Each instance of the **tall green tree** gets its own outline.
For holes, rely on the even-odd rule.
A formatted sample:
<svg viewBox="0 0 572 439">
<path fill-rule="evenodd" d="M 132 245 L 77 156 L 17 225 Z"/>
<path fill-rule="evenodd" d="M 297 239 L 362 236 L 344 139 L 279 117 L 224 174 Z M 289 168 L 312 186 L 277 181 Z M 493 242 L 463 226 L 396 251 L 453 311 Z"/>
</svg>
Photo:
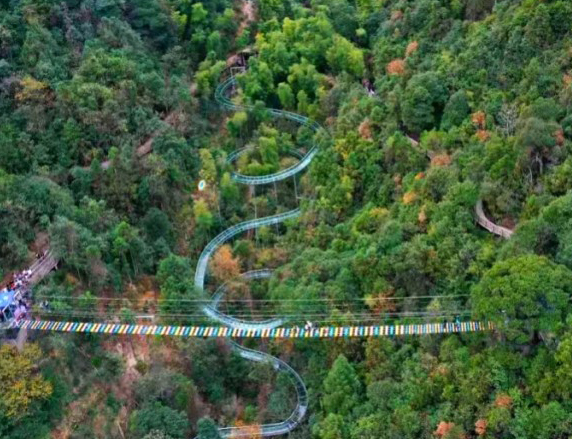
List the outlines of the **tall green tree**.
<svg viewBox="0 0 572 439">
<path fill-rule="evenodd" d="M 198 439 L 221 439 L 221 436 L 216 425 L 212 419 L 208 417 L 204 417 L 199 420 L 197 425 L 198 433 Z"/>
<path fill-rule="evenodd" d="M 139 437 L 142 437 L 152 432 L 161 432 L 174 439 L 183 439 L 187 436 L 189 425 L 187 417 L 185 413 L 174 410 L 157 402 L 145 405 L 132 413 L 130 421 L 130 428 L 131 432 Z"/>
<path fill-rule="evenodd" d="M 567 313 L 567 306 L 572 290 L 572 272 L 566 267 L 556 264 L 544 256 L 525 255 L 497 262 L 484 276 L 471 292 L 474 313 L 477 318 L 494 322 L 498 330 L 511 340 L 522 343 L 531 341 L 537 331 L 556 334 L 562 331 Z"/>
<path fill-rule="evenodd" d="M 327 413 L 337 414 L 343 417 L 349 416 L 357 405 L 359 400 L 361 389 L 361 384 L 357 375 L 353 367 L 344 355 L 340 354 L 335 361 L 324 382 L 324 394 L 322 401 L 324 408 Z"/>
<path fill-rule="evenodd" d="M 443 79 L 433 72 L 425 72 L 414 75 L 408 82 L 403 95 L 402 104 L 402 118 L 404 123 L 408 129 L 416 133 L 434 127 L 441 116 L 442 108 L 447 99 L 446 91 Z"/>
</svg>

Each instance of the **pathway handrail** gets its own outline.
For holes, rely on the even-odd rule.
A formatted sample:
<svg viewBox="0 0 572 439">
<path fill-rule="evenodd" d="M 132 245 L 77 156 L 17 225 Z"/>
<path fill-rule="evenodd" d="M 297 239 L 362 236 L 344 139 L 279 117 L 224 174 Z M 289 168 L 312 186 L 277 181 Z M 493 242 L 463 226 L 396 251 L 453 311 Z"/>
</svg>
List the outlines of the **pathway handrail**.
<svg viewBox="0 0 572 439">
<path fill-rule="evenodd" d="M 303 156 L 298 163 L 278 172 L 262 176 L 249 176 L 235 172 L 232 173 L 232 178 L 241 183 L 251 185 L 258 185 L 267 184 L 280 181 L 295 175 L 305 169 L 311 162 L 318 151 L 318 145 L 315 143 Z M 236 76 L 231 76 L 223 82 L 216 88 L 215 95 L 215 100 L 226 109 L 231 111 L 244 110 L 248 111 L 254 109 L 254 105 L 242 104 L 236 104 L 229 99 L 226 94 L 229 89 L 237 84 L 237 80 Z M 322 129 L 321 125 L 305 116 L 300 115 L 289 111 L 274 109 L 268 109 L 269 113 L 276 117 L 282 117 L 296 122 L 308 127 L 316 132 Z M 240 155 L 243 151 L 239 150 L 230 155 L 229 158 Z"/>
<path fill-rule="evenodd" d="M 308 405 L 308 395 L 304 382 L 297 372 L 285 362 L 275 357 L 265 353 L 246 348 L 234 342 L 231 342 L 232 347 L 238 352 L 241 357 L 253 362 L 266 362 L 271 364 L 275 370 L 287 373 L 296 388 L 297 404 L 293 411 L 287 419 L 278 423 L 266 424 L 260 426 L 260 433 L 263 437 L 270 436 L 274 436 L 288 433 L 294 429 L 303 419 L 307 411 Z M 242 427 L 225 427 L 218 430 L 223 437 L 231 437 L 235 438 L 244 437 L 251 437 L 253 433 L 251 429 Z"/>
<path fill-rule="evenodd" d="M 484 212 L 482 199 L 479 199 L 475 207 L 475 212 L 477 223 L 490 232 L 505 239 L 510 238 L 514 232 L 513 230 L 500 226 L 494 223 L 487 218 Z"/>
<path fill-rule="evenodd" d="M 204 289 L 204 284 L 208 262 L 211 256 L 223 243 L 242 232 L 267 225 L 277 224 L 296 217 L 300 214 L 300 209 L 297 208 L 286 212 L 263 218 L 245 221 L 232 226 L 222 232 L 207 244 L 201 253 L 197 264 L 197 268 L 195 272 L 194 285 L 200 290 Z"/>
</svg>

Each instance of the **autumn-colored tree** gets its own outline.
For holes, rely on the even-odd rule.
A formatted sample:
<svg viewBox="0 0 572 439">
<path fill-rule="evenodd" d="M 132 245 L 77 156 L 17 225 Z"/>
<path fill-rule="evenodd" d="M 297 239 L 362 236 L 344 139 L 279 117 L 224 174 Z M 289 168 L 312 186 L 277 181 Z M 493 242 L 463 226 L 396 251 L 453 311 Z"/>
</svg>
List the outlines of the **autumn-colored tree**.
<svg viewBox="0 0 572 439">
<path fill-rule="evenodd" d="M 553 134 L 556 141 L 556 143 L 558 146 L 562 146 L 564 144 L 565 140 L 563 129 L 559 128 Z"/>
<path fill-rule="evenodd" d="M 438 426 L 434 434 L 436 436 L 443 439 L 465 439 L 466 437 L 461 427 L 456 425 L 452 422 L 447 422 L 441 421 Z"/>
<path fill-rule="evenodd" d="M 454 423 L 450 422 L 441 421 L 438 425 L 436 430 L 434 434 L 439 437 L 444 437 L 448 435 L 455 425 Z"/>
<path fill-rule="evenodd" d="M 484 419 L 480 419 L 475 422 L 475 431 L 479 437 L 485 435 L 487 426 L 487 421 Z"/>
<path fill-rule="evenodd" d="M 37 370 L 37 364 L 42 356 L 40 348 L 35 344 L 29 344 L 19 353 L 15 347 L 8 345 L 3 345 L 0 349 L 0 384 L 0 411 L 9 418 L 14 419 L 18 419 L 26 415 L 28 412 L 30 405 L 36 401 L 47 399 L 52 393 L 53 389 L 51 384 L 40 375 Z"/>
<path fill-rule="evenodd" d="M 450 165 L 452 160 L 450 156 L 446 154 L 442 153 L 444 154 L 438 154 L 434 155 L 431 159 L 431 166 L 440 167 L 446 166 Z"/>
<path fill-rule="evenodd" d="M 483 110 L 479 110 L 471 115 L 471 120 L 474 125 L 478 128 L 480 129 L 484 129 L 486 122 L 486 115 Z"/>
<path fill-rule="evenodd" d="M 490 133 L 486 130 L 482 129 L 478 129 L 476 135 L 480 142 L 486 142 L 490 137 Z"/>
<path fill-rule="evenodd" d="M 380 315 L 385 313 L 392 312 L 396 311 L 396 301 L 392 300 L 394 292 L 392 289 L 371 296 L 367 296 L 365 302 L 369 308 L 371 308 L 373 312 Z"/>
<path fill-rule="evenodd" d="M 513 398 L 506 394 L 503 393 L 498 395 L 495 399 L 494 404 L 496 407 L 509 408 L 512 406 L 513 402 Z"/>
<path fill-rule="evenodd" d="M 403 203 L 407 205 L 413 203 L 418 197 L 416 192 L 412 190 L 407 192 L 403 195 Z"/>
<path fill-rule="evenodd" d="M 403 76 L 405 73 L 405 61 L 402 59 L 394 59 L 389 63 L 387 64 L 386 69 L 388 75 Z"/>
<path fill-rule="evenodd" d="M 391 12 L 391 20 L 393 21 L 397 21 L 402 19 L 404 14 L 403 15 L 403 11 L 399 10 L 395 10 Z"/>
<path fill-rule="evenodd" d="M 238 257 L 234 257 L 231 249 L 229 245 L 222 245 L 213 256 L 210 265 L 210 271 L 218 280 L 224 282 L 237 277 L 240 273 L 240 261 Z"/>
<path fill-rule="evenodd" d="M 361 122 L 358 128 L 359 133 L 362 138 L 368 140 L 372 140 L 372 137 L 371 122 L 369 119 L 365 119 L 365 120 Z"/>
<path fill-rule="evenodd" d="M 418 41 L 413 41 L 408 44 L 405 52 L 405 56 L 407 57 L 417 51 L 419 46 Z"/>
<path fill-rule="evenodd" d="M 257 424 L 250 425 L 246 425 L 242 420 L 237 420 L 234 426 L 240 428 L 240 430 L 233 432 L 230 436 L 230 438 L 255 439 L 260 438 L 262 431 L 261 426 Z"/>
<path fill-rule="evenodd" d="M 46 101 L 50 93 L 50 90 L 45 82 L 39 81 L 30 76 L 25 76 L 20 82 L 22 89 L 15 95 L 16 99 L 20 102 L 29 102 L 42 103 Z"/>
</svg>

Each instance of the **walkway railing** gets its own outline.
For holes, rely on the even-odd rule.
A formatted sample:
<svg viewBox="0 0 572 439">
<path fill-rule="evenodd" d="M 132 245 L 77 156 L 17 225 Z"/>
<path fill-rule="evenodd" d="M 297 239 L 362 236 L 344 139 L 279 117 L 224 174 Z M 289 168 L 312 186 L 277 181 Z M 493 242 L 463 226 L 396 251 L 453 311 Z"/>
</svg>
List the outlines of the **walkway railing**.
<svg viewBox="0 0 572 439">
<path fill-rule="evenodd" d="M 483 207 L 483 203 L 481 199 L 479 199 L 475 207 L 475 212 L 477 223 L 484 228 L 490 232 L 505 239 L 510 238 L 514 231 L 504 227 L 497 225 L 488 219 L 485 214 Z"/>
<path fill-rule="evenodd" d="M 318 151 L 318 147 L 315 142 L 312 147 L 295 165 L 275 173 L 262 176 L 249 176 L 234 172 L 233 171 L 232 178 L 241 183 L 249 185 L 258 185 L 267 184 L 283 180 L 297 174 L 305 169 L 311 162 L 313 158 Z M 232 111 L 238 111 L 242 110 L 246 111 L 253 110 L 255 106 L 249 105 L 236 104 L 229 99 L 226 95 L 237 85 L 237 80 L 236 76 L 231 76 L 220 84 L 215 91 L 215 100 L 227 110 Z M 323 128 L 317 123 L 307 117 L 289 111 L 274 109 L 270 109 L 269 111 L 274 117 L 283 118 L 296 122 L 311 129 L 316 132 Z M 229 160 L 234 160 L 243 152 L 239 150 L 229 156 Z"/>
</svg>

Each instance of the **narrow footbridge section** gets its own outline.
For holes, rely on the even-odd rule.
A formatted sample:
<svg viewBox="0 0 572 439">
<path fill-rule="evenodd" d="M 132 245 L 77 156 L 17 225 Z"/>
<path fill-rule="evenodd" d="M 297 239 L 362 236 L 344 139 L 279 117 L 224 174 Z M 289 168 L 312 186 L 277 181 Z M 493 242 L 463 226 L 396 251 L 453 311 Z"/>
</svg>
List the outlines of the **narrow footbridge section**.
<svg viewBox="0 0 572 439">
<path fill-rule="evenodd" d="M 475 207 L 475 215 L 477 223 L 482 227 L 491 233 L 506 239 L 510 238 L 514 232 L 513 230 L 497 225 L 487 218 L 484 212 L 483 203 L 481 199 L 479 199 Z"/>
<path fill-rule="evenodd" d="M 338 338 L 411 336 L 491 331 L 495 328 L 491 322 L 470 321 L 455 323 L 437 323 L 363 326 L 327 326 L 308 329 L 296 327 L 288 327 L 257 329 L 245 328 L 233 328 L 226 326 L 178 326 L 144 325 L 112 323 L 49 321 L 39 320 L 26 320 L 19 322 L 18 327 L 32 330 L 79 333 L 91 333 L 117 335 L 138 335 L 213 338 L 248 338 L 281 339 L 321 338 L 325 339 Z M 236 344 L 234 347 L 243 349 Z"/>
<path fill-rule="evenodd" d="M 52 253 L 53 252 L 48 252 L 45 256 L 37 260 L 29 269 L 31 272 L 29 283 L 32 285 L 39 283 L 43 278 L 55 268 L 57 267 L 58 262 Z"/>
</svg>

